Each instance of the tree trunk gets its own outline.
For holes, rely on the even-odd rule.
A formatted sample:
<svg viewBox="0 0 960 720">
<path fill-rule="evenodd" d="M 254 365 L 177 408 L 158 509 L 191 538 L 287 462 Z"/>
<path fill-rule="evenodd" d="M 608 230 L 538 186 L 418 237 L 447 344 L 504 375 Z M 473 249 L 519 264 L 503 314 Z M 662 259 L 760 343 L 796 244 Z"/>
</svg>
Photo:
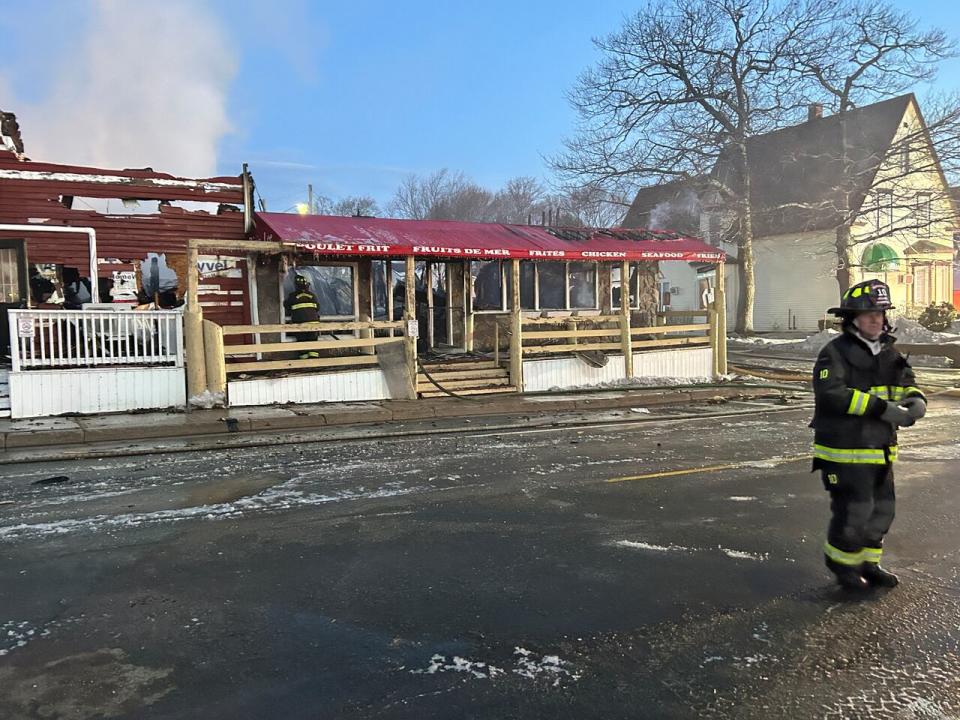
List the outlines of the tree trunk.
<svg viewBox="0 0 960 720">
<path fill-rule="evenodd" d="M 846 223 L 836 229 L 836 239 L 835 243 L 837 260 L 836 271 L 836 276 L 840 297 L 849 288 L 852 283 L 852 269 L 854 262 L 851 243 L 850 241 L 851 237 L 850 226 Z"/>
<path fill-rule="evenodd" d="M 741 334 L 751 334 L 754 329 L 755 276 L 754 271 L 752 213 L 751 198 L 751 181 L 745 141 L 739 144 L 740 173 L 742 178 L 739 211 L 740 234 L 738 244 L 738 276 L 740 284 L 735 331 Z"/>
</svg>

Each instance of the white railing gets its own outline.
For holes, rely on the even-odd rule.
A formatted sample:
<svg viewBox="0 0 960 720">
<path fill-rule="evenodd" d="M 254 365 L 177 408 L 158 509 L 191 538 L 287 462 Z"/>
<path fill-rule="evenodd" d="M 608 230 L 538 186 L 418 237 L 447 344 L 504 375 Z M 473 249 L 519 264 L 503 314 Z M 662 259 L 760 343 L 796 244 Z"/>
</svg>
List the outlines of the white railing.
<svg viewBox="0 0 960 720">
<path fill-rule="evenodd" d="M 182 316 L 178 311 L 166 310 L 135 311 L 119 304 L 115 309 L 79 310 L 9 310 L 11 358 L 13 371 L 36 369 L 59 369 L 126 366 L 164 366 L 183 367 L 183 335 Z"/>
</svg>

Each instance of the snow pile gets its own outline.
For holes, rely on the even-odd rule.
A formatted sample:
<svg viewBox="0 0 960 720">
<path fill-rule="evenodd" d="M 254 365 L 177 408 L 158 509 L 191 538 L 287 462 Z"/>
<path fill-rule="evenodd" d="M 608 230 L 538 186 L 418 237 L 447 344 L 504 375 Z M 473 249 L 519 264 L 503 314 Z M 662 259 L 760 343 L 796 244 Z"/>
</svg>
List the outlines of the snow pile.
<svg viewBox="0 0 960 720">
<path fill-rule="evenodd" d="M 788 348 L 793 352 L 804 354 L 816 355 L 830 342 L 838 337 L 841 332 L 831 329 L 825 329 L 799 342 L 792 343 L 788 346 L 784 346 L 784 350 Z"/>
<path fill-rule="evenodd" d="M 895 323 L 896 327 L 894 333 L 899 343 L 920 344 L 941 344 L 960 340 L 960 335 L 929 330 L 916 321 L 906 318 L 898 318 Z"/>
</svg>

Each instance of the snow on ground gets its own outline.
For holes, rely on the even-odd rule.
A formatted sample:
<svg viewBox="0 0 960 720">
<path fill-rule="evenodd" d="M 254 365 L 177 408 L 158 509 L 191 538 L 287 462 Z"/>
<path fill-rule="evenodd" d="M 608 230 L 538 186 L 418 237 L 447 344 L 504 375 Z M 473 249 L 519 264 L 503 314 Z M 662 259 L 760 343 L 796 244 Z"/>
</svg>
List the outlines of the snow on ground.
<svg viewBox="0 0 960 720">
<path fill-rule="evenodd" d="M 826 329 L 801 339 L 763 336 L 745 336 L 731 335 L 728 340 L 732 346 L 757 348 L 767 347 L 778 352 L 810 357 L 815 357 L 825 345 L 840 335 L 840 331 L 832 329 Z M 960 332 L 934 332 L 920 325 L 917 321 L 906 318 L 898 318 L 895 322 L 894 336 L 900 344 L 960 344 Z M 949 366 L 949 359 L 937 356 L 915 356 L 914 360 L 930 365 L 941 366 Z M 953 329 L 960 327 L 960 323 L 954 323 Z"/>
<path fill-rule="evenodd" d="M 510 670 L 513 674 L 532 680 L 545 680 L 555 688 L 566 682 L 579 680 L 581 675 L 573 669 L 571 664 L 556 655 L 547 655 L 539 656 L 528 650 L 519 646 L 514 649 L 514 667 Z M 505 674 L 507 670 L 485 662 L 472 660 L 456 656 L 449 659 L 442 654 L 434 654 L 426 668 L 409 670 L 413 674 L 423 674 L 430 675 L 451 672 L 464 673 L 476 679 L 494 679 Z"/>
<path fill-rule="evenodd" d="M 718 551 L 730 558 L 763 561 L 769 559 L 769 554 L 765 553 L 757 554 L 744 551 L 717 546 L 716 548 L 697 548 L 675 545 L 659 545 L 643 542 L 627 540 L 620 540 L 613 543 L 614 546 L 657 552 L 674 552 L 687 553 L 710 552 Z"/>
</svg>

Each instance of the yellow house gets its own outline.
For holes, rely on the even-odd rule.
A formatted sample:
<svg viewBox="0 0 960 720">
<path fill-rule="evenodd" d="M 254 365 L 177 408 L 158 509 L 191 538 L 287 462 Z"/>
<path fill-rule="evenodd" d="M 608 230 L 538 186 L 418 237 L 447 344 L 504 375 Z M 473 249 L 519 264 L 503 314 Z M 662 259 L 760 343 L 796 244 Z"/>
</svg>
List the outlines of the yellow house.
<svg viewBox="0 0 960 720">
<path fill-rule="evenodd" d="M 747 148 L 751 182 L 750 202 L 753 216 L 755 284 L 754 327 L 757 331 L 816 330 L 827 308 L 836 304 L 841 290 L 838 276 L 848 275 L 848 285 L 875 277 L 888 283 L 900 313 L 916 317 L 928 304 L 953 301 L 953 236 L 958 227 L 956 209 L 914 94 L 909 94 L 826 117 L 820 105 L 810 106 L 806 122 L 749 139 Z M 737 252 L 731 212 L 711 193 L 699 192 L 701 235 L 726 252 L 734 265 Z M 645 187 L 638 194 L 625 224 L 643 215 L 666 216 L 674 203 Z M 692 266 L 686 274 L 678 265 L 667 283 L 680 289 L 679 297 L 695 299 L 703 280 Z M 733 318 L 739 293 L 737 274 L 731 271 L 728 276 L 728 317 Z M 722 183 L 732 172 L 722 156 L 710 179 Z"/>
</svg>

